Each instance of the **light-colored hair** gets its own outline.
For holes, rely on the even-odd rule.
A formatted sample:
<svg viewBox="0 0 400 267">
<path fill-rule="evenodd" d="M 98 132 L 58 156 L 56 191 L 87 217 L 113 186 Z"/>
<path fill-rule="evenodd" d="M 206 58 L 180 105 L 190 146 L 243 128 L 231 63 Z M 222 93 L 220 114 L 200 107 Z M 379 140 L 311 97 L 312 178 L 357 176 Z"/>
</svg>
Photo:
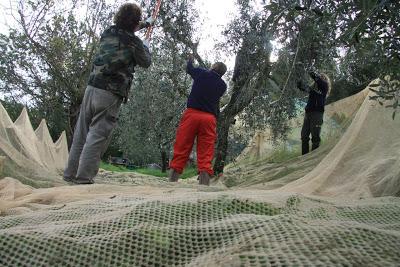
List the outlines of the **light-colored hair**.
<svg viewBox="0 0 400 267">
<path fill-rule="evenodd" d="M 129 31 L 133 31 L 136 25 L 137 26 L 138 25 L 140 20 L 141 20 L 142 14 L 142 10 L 140 6 L 135 3 L 126 3 L 121 6 L 120 7 L 114 17 L 114 22 L 117 27 L 124 30 Z"/>
<path fill-rule="evenodd" d="M 331 81 L 328 75 L 324 73 L 321 73 L 320 75 L 321 79 L 325 81 L 328 85 L 328 89 L 326 97 L 328 97 L 330 95 L 331 89 L 332 88 Z"/>
</svg>

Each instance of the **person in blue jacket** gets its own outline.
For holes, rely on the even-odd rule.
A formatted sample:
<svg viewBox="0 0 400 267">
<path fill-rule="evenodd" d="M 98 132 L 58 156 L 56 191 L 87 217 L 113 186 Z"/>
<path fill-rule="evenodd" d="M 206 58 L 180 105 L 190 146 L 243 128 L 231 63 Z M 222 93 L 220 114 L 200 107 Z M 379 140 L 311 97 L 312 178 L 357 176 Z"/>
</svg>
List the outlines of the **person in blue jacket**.
<svg viewBox="0 0 400 267">
<path fill-rule="evenodd" d="M 309 153 L 309 146 L 310 136 L 311 134 L 312 147 L 312 151 L 318 148 L 320 144 L 321 140 L 320 135 L 323 122 L 323 116 L 325 108 L 326 99 L 331 89 L 331 85 L 329 77 L 323 73 L 319 73 L 315 71 L 312 71 L 308 73 L 314 81 L 313 85 L 309 86 L 305 85 L 302 82 L 298 82 L 297 87 L 301 90 L 309 93 L 307 104 L 305 108 L 305 115 L 303 125 L 301 132 L 302 148 L 302 155 Z"/>
<path fill-rule="evenodd" d="M 199 183 L 203 185 L 209 185 L 211 176 L 213 175 L 212 164 L 214 153 L 214 147 L 217 135 L 216 130 L 217 117 L 219 113 L 219 107 L 220 99 L 226 91 L 227 86 L 222 77 L 226 72 L 227 68 L 223 62 L 217 62 L 212 65 L 210 69 L 205 69 L 193 66 L 194 57 L 190 55 L 187 64 L 186 72 L 192 77 L 193 81 L 192 89 L 187 101 L 187 108 L 184 113 L 180 122 L 176 135 L 176 140 L 174 146 L 174 154 L 170 166 L 171 171 L 170 178 L 170 182 L 177 182 L 186 164 L 193 146 L 195 139 L 197 140 L 197 158 L 199 177 Z"/>
</svg>

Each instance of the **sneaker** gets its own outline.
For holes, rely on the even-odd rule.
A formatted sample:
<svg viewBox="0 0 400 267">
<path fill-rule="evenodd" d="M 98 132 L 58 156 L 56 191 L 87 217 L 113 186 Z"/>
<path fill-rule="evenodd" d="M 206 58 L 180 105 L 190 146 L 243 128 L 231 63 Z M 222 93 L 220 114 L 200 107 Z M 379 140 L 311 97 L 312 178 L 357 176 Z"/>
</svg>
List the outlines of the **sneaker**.
<svg viewBox="0 0 400 267">
<path fill-rule="evenodd" d="M 201 185 L 205 185 L 209 186 L 211 177 L 210 176 L 208 172 L 206 172 L 202 171 L 202 173 L 201 171 L 198 177 L 199 183 Z"/>
<path fill-rule="evenodd" d="M 172 182 L 177 182 L 179 178 L 180 175 L 176 170 L 172 169 L 171 170 L 169 178 L 169 181 Z"/>
</svg>

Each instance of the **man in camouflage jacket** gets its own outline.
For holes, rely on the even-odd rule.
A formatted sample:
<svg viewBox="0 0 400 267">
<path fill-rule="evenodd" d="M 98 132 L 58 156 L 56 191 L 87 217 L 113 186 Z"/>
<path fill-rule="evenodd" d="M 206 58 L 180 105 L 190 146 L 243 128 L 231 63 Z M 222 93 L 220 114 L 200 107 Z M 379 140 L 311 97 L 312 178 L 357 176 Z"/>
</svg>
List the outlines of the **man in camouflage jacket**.
<svg viewBox="0 0 400 267">
<path fill-rule="evenodd" d="M 121 6 L 114 18 L 114 25 L 105 30 L 101 36 L 100 42 L 81 107 L 78 121 L 76 125 L 72 144 L 67 165 L 64 171 L 64 180 L 76 184 L 92 184 L 99 168 L 101 155 L 105 150 L 112 131 L 116 127 L 118 113 L 122 102 L 126 101 L 131 85 L 135 66 L 147 68 L 152 64 L 147 40 L 143 41 L 133 33 L 141 27 L 141 21 L 142 12 L 140 7 L 132 3 L 128 3 Z"/>
</svg>

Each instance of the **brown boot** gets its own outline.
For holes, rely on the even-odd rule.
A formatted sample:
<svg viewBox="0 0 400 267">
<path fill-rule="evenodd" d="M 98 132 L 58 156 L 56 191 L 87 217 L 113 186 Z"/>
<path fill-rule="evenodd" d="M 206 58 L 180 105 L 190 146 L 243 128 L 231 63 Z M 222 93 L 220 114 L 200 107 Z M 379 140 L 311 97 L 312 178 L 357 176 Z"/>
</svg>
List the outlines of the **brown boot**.
<svg viewBox="0 0 400 267">
<path fill-rule="evenodd" d="M 209 186 L 211 177 L 210 177 L 209 173 L 203 171 L 201 172 L 200 173 L 198 179 L 199 180 L 199 184 L 201 185 L 205 185 Z"/>
<path fill-rule="evenodd" d="M 169 181 L 172 182 L 177 182 L 179 178 L 180 175 L 176 170 L 172 169 L 171 170 L 169 178 Z"/>
</svg>

